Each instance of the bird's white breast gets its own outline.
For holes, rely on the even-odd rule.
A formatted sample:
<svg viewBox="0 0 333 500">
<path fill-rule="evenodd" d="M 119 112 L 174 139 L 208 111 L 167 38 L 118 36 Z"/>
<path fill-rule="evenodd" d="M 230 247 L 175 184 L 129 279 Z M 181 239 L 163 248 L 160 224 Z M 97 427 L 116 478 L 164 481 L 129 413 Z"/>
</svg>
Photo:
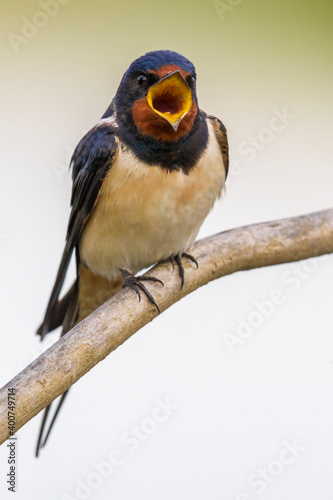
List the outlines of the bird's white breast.
<svg viewBox="0 0 333 500">
<path fill-rule="evenodd" d="M 80 241 L 80 255 L 83 262 L 94 272 L 110 279 L 119 274 L 119 269 L 126 269 L 134 273 L 159 261 L 168 259 L 172 255 L 186 250 L 192 245 L 202 224 L 222 190 L 225 180 L 225 173 L 221 152 L 212 127 L 208 121 L 209 131 L 209 141 L 206 151 L 192 171 L 187 176 L 181 171 L 168 172 L 161 167 L 148 165 L 138 159 L 126 149 L 120 151 L 105 180 L 97 203 L 86 225 Z"/>
</svg>

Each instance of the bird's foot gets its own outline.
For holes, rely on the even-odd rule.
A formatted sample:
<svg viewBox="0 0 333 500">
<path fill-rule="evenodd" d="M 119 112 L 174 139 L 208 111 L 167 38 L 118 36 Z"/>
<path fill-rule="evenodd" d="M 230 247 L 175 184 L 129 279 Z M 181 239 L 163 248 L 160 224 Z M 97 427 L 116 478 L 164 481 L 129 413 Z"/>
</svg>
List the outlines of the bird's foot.
<svg viewBox="0 0 333 500">
<path fill-rule="evenodd" d="M 160 314 L 160 310 L 154 298 L 141 281 L 146 281 L 157 282 L 164 286 L 164 283 L 160 280 L 154 277 L 140 276 L 136 276 L 132 275 L 129 271 L 121 269 L 121 272 L 123 276 L 125 281 L 122 288 L 128 287 L 134 290 L 138 297 L 140 302 L 141 298 L 140 290 L 144 293 L 148 299 L 156 308 Z"/>
<path fill-rule="evenodd" d="M 182 290 L 184 284 L 185 278 L 185 274 L 184 269 L 182 263 L 182 258 L 186 258 L 195 264 L 197 269 L 199 268 L 198 263 L 195 258 L 191 255 L 187 253 L 184 252 L 184 253 L 171 256 L 171 260 L 173 268 L 174 270 L 174 266 L 175 262 L 178 266 L 179 274 L 179 276 L 181 280 L 181 288 Z"/>
</svg>

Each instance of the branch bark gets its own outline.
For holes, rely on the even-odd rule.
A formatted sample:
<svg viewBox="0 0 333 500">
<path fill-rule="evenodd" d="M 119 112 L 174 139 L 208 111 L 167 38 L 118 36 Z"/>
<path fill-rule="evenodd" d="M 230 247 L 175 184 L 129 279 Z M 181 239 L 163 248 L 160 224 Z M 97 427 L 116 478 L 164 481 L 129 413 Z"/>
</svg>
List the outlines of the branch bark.
<svg viewBox="0 0 333 500">
<path fill-rule="evenodd" d="M 140 303 L 132 290 L 125 289 L 108 301 L 53 345 L 0 390 L 0 445 L 9 437 L 8 422 L 8 388 L 15 388 L 15 432 L 72 385 L 93 367 L 140 329 L 157 315 L 156 309 L 143 297 Z M 165 286 L 153 283 L 149 286 L 162 312 L 189 293 L 211 281 L 234 272 L 300 260 L 333 252 L 333 209 L 307 215 L 236 228 L 199 241 L 194 246 L 191 252 L 199 264 L 199 269 L 195 270 L 192 263 L 184 261 L 186 276 L 185 284 L 182 291 L 177 271 L 173 273 L 171 263 L 162 263 L 155 266 L 147 275 L 152 275 L 163 281 Z"/>
</svg>

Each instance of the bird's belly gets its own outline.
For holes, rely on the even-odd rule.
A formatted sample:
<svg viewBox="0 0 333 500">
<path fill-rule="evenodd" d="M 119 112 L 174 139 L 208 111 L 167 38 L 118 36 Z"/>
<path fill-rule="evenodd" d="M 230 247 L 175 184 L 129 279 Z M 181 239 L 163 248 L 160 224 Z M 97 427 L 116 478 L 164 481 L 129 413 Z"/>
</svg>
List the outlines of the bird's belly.
<svg viewBox="0 0 333 500">
<path fill-rule="evenodd" d="M 155 263 L 185 250 L 192 245 L 203 222 L 220 193 L 224 183 L 224 170 L 220 153 L 218 155 L 213 143 L 211 155 L 206 154 L 190 174 L 186 175 L 181 171 L 169 172 L 157 166 L 149 166 L 138 160 L 129 151 L 122 151 L 110 171 L 103 184 L 101 193 L 95 208 L 86 225 L 80 241 L 80 257 L 91 271 L 111 279 L 119 275 L 119 269 L 126 269 L 134 273 Z"/>
</svg>

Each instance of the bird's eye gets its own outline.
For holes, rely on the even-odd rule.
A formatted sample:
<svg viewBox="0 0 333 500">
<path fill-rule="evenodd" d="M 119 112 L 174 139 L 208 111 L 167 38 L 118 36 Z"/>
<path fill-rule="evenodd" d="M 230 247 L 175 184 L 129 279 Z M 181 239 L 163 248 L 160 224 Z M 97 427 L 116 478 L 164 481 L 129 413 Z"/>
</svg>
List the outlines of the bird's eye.
<svg viewBox="0 0 333 500">
<path fill-rule="evenodd" d="M 141 74 L 137 77 L 136 81 L 137 85 L 142 86 L 147 82 L 147 76 L 143 74 Z"/>
<path fill-rule="evenodd" d="M 189 75 L 186 79 L 188 84 L 190 85 L 190 86 L 195 84 L 196 80 L 196 76 L 194 75 Z"/>
</svg>

